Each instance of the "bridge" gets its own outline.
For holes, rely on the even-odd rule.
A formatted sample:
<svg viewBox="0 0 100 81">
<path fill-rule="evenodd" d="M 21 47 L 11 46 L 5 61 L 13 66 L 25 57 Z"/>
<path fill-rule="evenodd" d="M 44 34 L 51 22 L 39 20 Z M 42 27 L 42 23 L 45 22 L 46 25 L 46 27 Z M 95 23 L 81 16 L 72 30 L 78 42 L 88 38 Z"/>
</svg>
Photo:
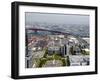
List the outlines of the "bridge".
<svg viewBox="0 0 100 81">
<path fill-rule="evenodd" d="M 67 32 L 67 33 L 59 31 L 50 30 L 46 29 L 42 29 L 34 28 L 26 28 L 26 31 L 31 30 L 36 32 L 39 31 L 46 31 L 50 32 L 55 33 L 66 35 L 71 35 L 78 39 L 80 41 L 88 45 L 88 43 L 84 40 L 78 36 L 75 35 Z"/>
<path fill-rule="evenodd" d="M 31 28 L 26 28 L 26 32 L 28 30 L 36 31 L 34 32 L 41 31 L 46 31 L 50 32 L 63 34 L 72 35 L 72 34 L 59 31 L 50 30 L 44 29 Z"/>
</svg>

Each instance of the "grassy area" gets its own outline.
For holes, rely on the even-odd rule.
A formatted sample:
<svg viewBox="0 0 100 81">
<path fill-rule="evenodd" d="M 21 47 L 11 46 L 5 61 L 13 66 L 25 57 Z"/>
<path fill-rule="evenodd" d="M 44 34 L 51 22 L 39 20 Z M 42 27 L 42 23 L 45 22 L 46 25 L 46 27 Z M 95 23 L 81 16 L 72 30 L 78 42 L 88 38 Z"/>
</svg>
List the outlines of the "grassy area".
<svg viewBox="0 0 100 81">
<path fill-rule="evenodd" d="M 56 60 L 60 60 L 62 57 L 61 56 L 57 54 L 53 54 L 52 58 Z"/>
<path fill-rule="evenodd" d="M 55 53 L 51 55 L 48 55 L 48 49 L 45 49 L 45 53 L 44 53 L 43 57 L 36 60 L 36 66 L 39 67 L 43 67 L 41 66 L 45 65 L 46 62 L 52 60 L 58 60 L 62 62 L 62 66 L 67 66 L 68 64 L 67 59 L 63 58 L 65 57 L 60 56 L 60 54 Z"/>
<path fill-rule="evenodd" d="M 56 60 L 60 60 L 62 62 L 62 66 L 66 66 L 66 62 L 67 63 L 65 59 L 65 58 L 62 57 L 58 54 L 54 54 L 54 59 Z"/>
<path fill-rule="evenodd" d="M 62 66 L 66 66 L 67 65 L 66 62 L 68 61 L 64 60 L 66 59 L 57 54 L 53 54 L 52 56 L 48 57 L 46 55 L 46 59 L 45 57 L 40 58 L 37 62 L 37 67 L 41 67 L 48 61 L 56 59 L 54 60 L 60 60 L 62 62 Z"/>
</svg>

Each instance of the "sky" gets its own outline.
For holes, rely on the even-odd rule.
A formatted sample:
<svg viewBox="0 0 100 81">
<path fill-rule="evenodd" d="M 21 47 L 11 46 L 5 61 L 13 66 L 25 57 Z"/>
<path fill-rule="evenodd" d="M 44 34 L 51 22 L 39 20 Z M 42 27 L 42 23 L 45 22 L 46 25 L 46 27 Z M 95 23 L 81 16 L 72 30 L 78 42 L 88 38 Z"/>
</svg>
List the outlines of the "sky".
<svg viewBox="0 0 100 81">
<path fill-rule="evenodd" d="M 81 24 L 88 25 L 89 23 L 89 15 L 82 15 L 76 14 L 78 15 L 72 14 L 59 14 L 51 13 L 53 14 L 47 13 L 39 13 L 29 12 L 25 12 L 25 24 L 28 25 L 32 25 L 32 23 L 37 22 L 43 23 L 41 22 L 46 23 L 50 23 L 63 24 Z"/>
</svg>

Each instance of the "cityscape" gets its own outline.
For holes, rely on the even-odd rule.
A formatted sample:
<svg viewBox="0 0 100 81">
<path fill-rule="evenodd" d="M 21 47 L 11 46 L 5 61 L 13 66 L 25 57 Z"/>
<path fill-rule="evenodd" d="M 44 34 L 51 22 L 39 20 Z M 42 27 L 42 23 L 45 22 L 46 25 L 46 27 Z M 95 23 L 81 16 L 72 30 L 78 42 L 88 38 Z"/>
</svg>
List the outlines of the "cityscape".
<svg viewBox="0 0 100 81">
<path fill-rule="evenodd" d="M 29 12 L 25 13 L 26 20 L 25 21 L 25 42 L 26 40 L 25 47 L 26 51 L 25 56 L 25 68 L 36 68 L 53 67 L 63 67 L 80 66 L 88 66 L 90 63 L 90 54 L 89 49 L 90 45 L 89 32 L 89 16 L 85 16 L 69 15 L 63 15 L 64 17 L 60 14 L 56 16 L 56 14 L 50 14 L 42 13 L 42 15 L 39 13 L 27 13 Z M 76 17 L 80 19 L 81 20 L 74 20 L 72 19 Z M 44 18 L 42 22 L 41 20 L 41 16 L 42 17 L 46 18 L 46 21 Z M 55 17 L 57 19 L 58 21 L 55 21 Z M 70 19 L 67 18 L 71 17 L 70 18 Z M 60 20 L 61 22 L 60 24 Z M 66 24 L 65 22 L 66 20 Z M 45 16 L 47 17 L 44 17 Z"/>
</svg>

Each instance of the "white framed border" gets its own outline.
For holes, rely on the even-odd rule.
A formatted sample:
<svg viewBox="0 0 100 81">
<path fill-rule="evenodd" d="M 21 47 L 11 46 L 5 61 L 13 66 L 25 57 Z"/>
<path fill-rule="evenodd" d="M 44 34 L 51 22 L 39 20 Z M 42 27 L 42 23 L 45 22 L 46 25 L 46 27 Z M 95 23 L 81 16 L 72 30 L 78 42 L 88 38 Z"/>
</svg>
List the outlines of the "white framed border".
<svg viewBox="0 0 100 81">
<path fill-rule="evenodd" d="M 85 9 L 80 9 L 64 8 L 59 8 L 49 7 L 33 6 L 19 6 L 19 74 L 20 76 L 27 75 L 37 75 L 46 74 L 65 73 L 69 73 L 82 72 L 95 71 L 95 30 L 94 32 L 95 28 L 95 10 Z M 30 68 L 26 69 L 25 66 L 25 12 L 34 12 L 49 13 L 55 13 L 70 14 L 80 14 L 89 15 L 90 17 L 90 31 L 93 31 L 91 32 L 90 33 L 90 65 L 88 66 L 81 66 L 67 67 L 63 67 L 47 68 L 34 68 L 28 69 Z"/>
</svg>

